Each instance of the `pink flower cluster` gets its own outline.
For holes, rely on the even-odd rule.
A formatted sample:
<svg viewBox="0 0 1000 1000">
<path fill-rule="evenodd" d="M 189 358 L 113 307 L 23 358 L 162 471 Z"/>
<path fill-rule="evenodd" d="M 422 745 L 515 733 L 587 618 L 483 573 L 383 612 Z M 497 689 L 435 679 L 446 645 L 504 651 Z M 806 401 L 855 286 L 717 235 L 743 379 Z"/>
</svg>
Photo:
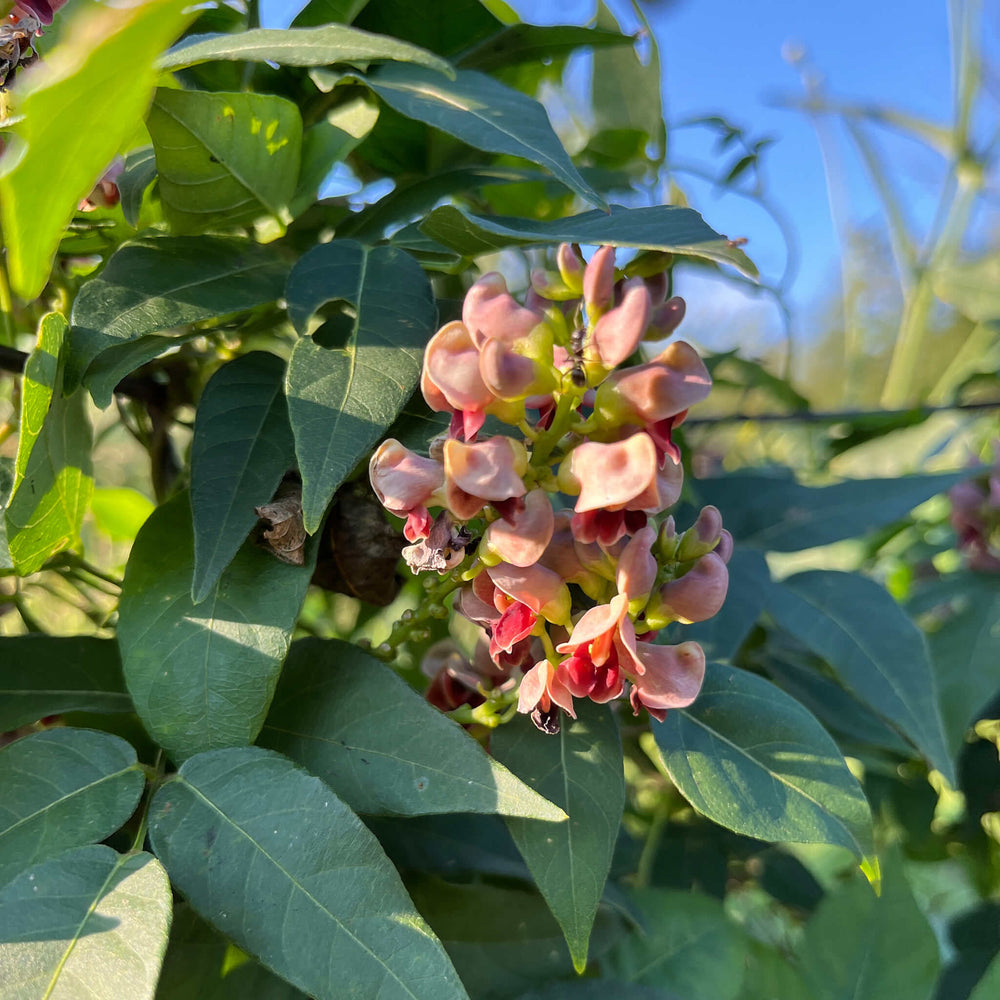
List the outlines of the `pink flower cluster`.
<svg viewBox="0 0 1000 1000">
<path fill-rule="evenodd" d="M 704 508 L 691 529 L 679 535 L 672 519 L 652 521 L 677 501 L 684 480 L 680 454 L 671 432 L 710 390 L 711 378 L 694 348 L 674 341 L 651 361 L 623 366 L 643 341 L 665 339 L 683 318 L 683 300 L 667 297 L 664 275 L 623 279 L 615 269 L 613 247 L 601 247 L 586 265 L 577 249 L 563 244 L 557 254 L 558 272 L 535 272 L 525 304 L 516 301 L 497 272 L 480 277 L 465 296 L 461 319 L 442 326 L 427 346 L 420 387 L 430 408 L 451 415 L 449 433 L 433 441 L 427 458 L 389 439 L 371 457 L 369 480 L 386 509 L 405 519 L 406 559 L 413 570 L 460 571 L 466 584 L 456 597 L 456 611 L 484 628 L 484 641 L 472 664 L 447 652 L 431 691 L 445 708 L 462 702 L 461 689 L 520 683 L 517 706 L 547 732 L 558 731 L 559 708 L 574 716 L 574 698 L 606 702 L 628 693 L 632 706 L 662 720 L 668 709 L 690 705 L 701 687 L 706 662 L 700 646 L 690 641 L 671 646 L 654 643 L 657 631 L 672 623 L 701 621 L 717 613 L 726 595 L 731 540 L 715 507 Z M 516 429 L 513 433 L 482 436 L 489 416 Z"/>
</svg>

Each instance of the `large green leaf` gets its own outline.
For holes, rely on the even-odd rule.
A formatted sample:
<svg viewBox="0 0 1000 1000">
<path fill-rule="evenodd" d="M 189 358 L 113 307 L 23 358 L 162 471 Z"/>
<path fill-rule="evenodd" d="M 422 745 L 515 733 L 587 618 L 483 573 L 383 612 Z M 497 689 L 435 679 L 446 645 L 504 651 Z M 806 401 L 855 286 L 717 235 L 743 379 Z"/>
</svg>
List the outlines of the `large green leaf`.
<svg viewBox="0 0 1000 1000">
<path fill-rule="evenodd" d="M 35 442 L 40 434 L 54 394 L 61 386 L 59 367 L 67 325 L 65 317 L 59 312 L 45 314 L 39 324 L 36 344 L 26 361 L 21 386 L 21 408 L 15 469 L 14 490 L 18 486 L 26 471 L 29 457 Z"/>
<path fill-rule="evenodd" d="M 601 244 L 663 251 L 682 256 L 692 256 L 732 265 L 745 274 L 756 277 L 756 268 L 746 255 L 707 225 L 699 214 L 692 209 L 670 206 L 635 208 L 612 206 L 609 213 L 594 211 L 550 221 L 472 215 L 452 206 L 443 206 L 434 210 L 419 227 L 426 235 L 466 256 L 473 256 L 513 247 L 555 244 L 565 242 L 597 245 Z"/>
<path fill-rule="evenodd" d="M 17 574 L 26 576 L 39 570 L 48 558 L 64 549 L 78 545 L 81 525 L 93 490 L 91 451 L 92 431 L 83 393 L 77 391 L 70 396 L 62 395 L 60 381 L 57 377 L 56 389 L 43 423 L 33 443 L 21 478 L 6 507 L 5 518 L 10 555 Z"/>
<path fill-rule="evenodd" d="M 321 26 L 280 29 L 257 28 L 238 33 L 197 35 L 188 36 L 161 57 L 157 63 L 159 69 L 175 70 L 212 60 L 268 61 L 291 66 L 327 66 L 335 64 L 347 64 L 362 67 L 370 63 L 392 61 L 416 63 L 447 75 L 453 74 L 453 69 L 447 61 L 421 48 L 392 37 L 367 32 L 341 24 L 326 24 Z"/>
<path fill-rule="evenodd" d="M 96 845 L 73 850 L 33 867 L 0 890 L 0 976 L 5 1000 L 125 1000 L 152 1000 L 168 934 L 171 914 L 171 893 L 166 874 L 157 860 L 144 852 L 122 856 L 106 846 Z"/>
<path fill-rule="evenodd" d="M 138 803 L 146 780 L 131 745 L 111 734 L 81 729 L 56 728 L 25 736 L 0 751 L 0 884 L 5 883 L 17 872 L 70 848 L 97 842 L 114 833 L 130 816 Z"/>
<path fill-rule="evenodd" d="M 897 858 L 884 872 L 881 896 L 877 897 L 863 878 L 857 876 L 847 885 L 827 895 L 806 927 L 801 955 L 804 975 L 814 1000 L 884 1000 L 888 997 L 927 1000 L 932 995 L 940 962 L 938 944 L 934 933 L 918 907 Z"/>
<path fill-rule="evenodd" d="M 607 1000 L 612 997 L 616 1000 L 685 1000 L 676 994 L 655 987 L 604 978 L 588 979 L 558 982 L 521 994 L 519 1000 Z"/>
<path fill-rule="evenodd" d="M 653 734 L 669 777 L 693 806 L 715 822 L 744 835 L 770 841 L 837 844 L 850 849 L 860 858 L 873 853 L 870 809 L 861 788 L 831 737 L 801 704 L 763 678 L 732 667 L 710 663 L 700 695 L 690 707 L 669 712 L 664 723 L 653 723 Z"/>
<path fill-rule="evenodd" d="M 924 637 L 887 591 L 871 580 L 856 574 L 827 571 L 812 571 L 792 576 L 768 589 L 767 608 L 777 623 L 826 660 L 844 685 L 897 728 L 919 749 L 928 761 L 954 783 L 954 767 L 949 755 L 938 705 L 935 679 Z"/>
<path fill-rule="evenodd" d="M 262 744 L 282 752 L 327 782 L 350 807 L 360 813 L 403 815 L 468 812 L 498 813 L 552 821 L 565 820 L 565 814 L 517 779 L 459 727 L 423 699 L 391 669 L 349 643 L 333 640 L 306 639 L 293 643 L 261 735 Z"/>
<path fill-rule="evenodd" d="M 366 6 L 369 0 L 310 0 L 296 16 L 293 22 L 293 26 L 316 26 L 334 23 L 350 24 L 361 10 Z"/>
<path fill-rule="evenodd" d="M 467 996 L 441 946 L 413 906 L 397 875 L 373 836 L 327 786 L 280 755 L 258 748 L 238 748 L 202 754 L 186 762 L 177 774 L 157 791 L 150 808 L 150 840 L 172 879 L 197 910 L 227 936 L 297 987 L 321 1000 L 338 1000 L 346 996 L 384 1000 L 455 1000 Z"/>
<path fill-rule="evenodd" d="M 156 155 L 159 191 L 164 214 L 172 229 L 181 233 L 203 232 L 215 226 L 248 225 L 264 217 L 284 219 L 299 173 L 303 124 L 296 104 L 271 94 L 188 91 L 158 88 L 147 122 Z"/>
<path fill-rule="evenodd" d="M 410 0 L 376 0 L 367 4 L 356 18 L 355 23 L 364 29 L 398 37 L 450 58 L 457 55 L 486 38 L 494 35 L 502 28 L 504 21 L 516 20 L 516 16 L 505 4 L 483 3 L 479 0 L 440 0 L 432 4 L 415 4 Z M 506 7 L 506 18 L 499 12 L 501 7 Z"/>
<path fill-rule="evenodd" d="M 949 746 L 954 755 L 958 754 L 967 730 L 978 718 L 978 714 L 1000 690 L 1000 579 L 993 573 L 963 572 L 944 578 L 928 589 L 931 597 L 939 606 L 936 616 L 939 620 L 928 636 L 936 676 L 942 715 Z"/>
<path fill-rule="evenodd" d="M 399 413 L 419 380 L 423 347 L 434 331 L 437 312 L 429 282 L 419 265 L 403 251 L 389 247 L 366 248 L 353 241 L 336 241 L 315 247 L 300 258 L 289 278 L 286 294 L 290 318 L 301 332 L 317 309 L 326 302 L 345 301 L 355 310 L 346 345 L 328 348 L 307 337 L 297 342 L 289 362 L 285 389 L 303 488 L 303 514 L 307 532 L 315 532 L 337 487 L 378 440 Z"/>
<path fill-rule="evenodd" d="M 433 70 L 411 64 L 395 63 L 380 67 L 363 78 L 363 82 L 400 114 L 438 129 L 477 149 L 519 157 L 544 167 L 569 188 L 586 200 L 602 209 L 606 208 L 605 202 L 582 178 L 553 130 L 543 107 L 531 98 L 481 73 L 470 70 L 458 70 L 453 80 Z"/>
<path fill-rule="evenodd" d="M 169 941 L 156 993 L 156 1000 L 305 1000 L 305 995 L 238 950 L 197 916 L 187 904 L 177 904 L 174 909 Z"/>
<path fill-rule="evenodd" d="M 126 570 L 120 603 L 118 633 L 125 678 L 137 711 L 151 735 L 178 761 L 206 749 L 249 744 L 255 738 L 265 717 L 312 570 L 310 557 L 304 566 L 287 565 L 248 540 L 201 604 L 192 603 L 193 537 L 188 494 L 180 494 L 149 517 L 136 538 Z"/>
<path fill-rule="evenodd" d="M 705 895 L 652 889 L 633 892 L 646 920 L 645 934 L 630 936 L 618 944 L 602 964 L 623 979 L 670 990 L 686 1000 L 734 1000 L 742 982 L 746 945 L 737 927 L 728 919 L 720 902 Z"/>
<path fill-rule="evenodd" d="M 578 718 L 574 721 L 564 716 L 558 736 L 544 736 L 523 715 L 498 729 L 490 742 L 493 754 L 523 781 L 568 813 L 569 821 L 559 825 L 512 817 L 507 819 L 509 829 L 542 894 L 562 928 L 577 971 L 585 968 L 591 930 L 603 891 L 621 821 L 624 799 L 624 784 L 621 743 L 614 717 L 607 705 L 598 706 L 586 699 L 577 701 Z"/>
<path fill-rule="evenodd" d="M 456 62 L 463 68 L 492 73 L 523 64 L 560 59 L 581 48 L 602 49 L 612 47 L 634 45 L 634 38 L 619 31 L 573 25 L 540 25 L 524 23 L 504 25 L 499 31 L 462 53 Z"/>
<path fill-rule="evenodd" d="M 701 644 L 708 659 L 729 660 L 735 655 L 756 622 L 764 606 L 767 587 L 770 581 L 768 566 L 760 553 L 748 548 L 736 548 L 728 564 L 729 586 L 725 601 L 720 611 L 708 620 L 683 629 L 682 638 L 696 640 Z"/>
<path fill-rule="evenodd" d="M 124 686 L 117 644 L 112 640 L 80 636 L 62 637 L 31 634 L 0 639 L 0 731 L 8 731 L 50 715 L 71 711 L 84 711 L 98 713 L 131 711 L 132 705 Z"/>
<path fill-rule="evenodd" d="M 796 551 L 858 536 L 901 519 L 919 504 L 968 477 L 969 470 L 950 473 L 900 477 L 891 479 L 854 480 L 817 488 L 802 486 L 793 479 L 744 473 L 697 481 L 695 488 L 700 503 L 716 505 L 721 511 L 727 528 L 739 542 L 772 551 Z"/>
<path fill-rule="evenodd" d="M 153 234 L 125 243 L 114 253 L 101 274 L 85 283 L 74 301 L 66 376 L 68 385 L 75 387 L 98 356 L 113 348 L 136 344 L 145 336 L 246 310 L 274 301 L 282 295 L 288 268 L 272 250 L 243 239 L 219 237 L 175 237 Z M 172 337 L 163 337 L 152 354 L 144 353 L 133 362 L 136 367 L 177 343 Z M 110 391 L 95 394 L 95 402 L 105 407 L 110 401 Z"/>
<path fill-rule="evenodd" d="M 81 13 L 63 32 L 59 44 L 32 73 L 20 76 L 14 89 L 19 113 L 24 116 L 17 129 L 18 142 L 10 142 L 0 162 L 0 215 L 13 290 L 27 300 L 37 299 L 48 278 L 51 262 L 68 221 L 128 137 L 134 132 L 149 102 L 155 80 L 154 60 L 190 20 L 184 0 L 165 0 L 122 7 L 92 7 Z"/>
<path fill-rule="evenodd" d="M 295 464 L 294 446 L 283 389 L 285 365 L 280 358 L 265 352 L 251 352 L 221 367 L 208 382 L 199 401 L 191 450 L 191 502 L 194 530 L 194 567 L 191 599 L 197 604 L 207 596 L 258 520 L 255 508 L 269 503 L 285 472 Z"/>
</svg>

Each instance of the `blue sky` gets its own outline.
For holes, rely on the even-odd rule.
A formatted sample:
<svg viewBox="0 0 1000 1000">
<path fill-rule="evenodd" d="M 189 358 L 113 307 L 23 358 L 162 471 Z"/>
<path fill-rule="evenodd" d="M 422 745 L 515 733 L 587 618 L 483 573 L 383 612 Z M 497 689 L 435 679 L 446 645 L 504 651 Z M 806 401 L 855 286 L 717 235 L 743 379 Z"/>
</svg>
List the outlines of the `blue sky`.
<svg viewBox="0 0 1000 1000">
<path fill-rule="evenodd" d="M 945 125 L 951 118 L 951 61 L 946 0 L 840 0 L 835 4 L 793 0 L 663 0 L 644 4 L 661 52 L 666 118 L 672 124 L 708 114 L 721 114 L 756 138 L 768 135 L 776 140 L 765 153 L 765 189 L 794 228 L 799 251 L 796 276 L 788 294 L 798 335 L 806 337 L 812 314 L 839 289 L 840 246 L 831 213 L 826 176 L 815 129 L 803 114 L 777 106 L 781 97 L 802 95 L 798 72 L 782 58 L 782 47 L 790 41 L 803 45 L 834 96 L 888 105 Z M 692 201 L 714 228 L 731 236 L 748 237 L 747 249 L 768 279 L 775 281 L 785 265 L 784 243 L 774 223 L 756 205 L 732 195 L 719 195 L 707 185 L 689 181 Z M 930 223 L 944 161 L 915 142 L 880 130 L 873 134 L 893 169 L 893 177 L 905 196 L 906 212 L 920 231 Z M 710 285 L 688 278 L 689 317 L 686 327 L 709 346 L 728 347 L 725 335 L 710 330 L 738 307 L 758 327 L 761 346 L 777 336 L 777 314 L 764 296 L 746 302 L 727 285 Z M 877 199 L 842 129 L 831 121 L 829 129 L 834 142 L 842 217 L 856 225 L 882 222 Z M 594 13 L 594 0 L 512 0 L 522 18 L 539 23 L 586 23 Z M 671 159 L 716 169 L 720 162 L 710 131 L 690 128 L 671 133 Z M 995 53 L 1000 29 L 1000 5 L 986 1 L 984 43 Z M 608 0 L 628 30 L 636 25 L 628 0 Z M 261 4 L 276 19 L 292 5 L 284 0 Z M 996 121 L 997 96 L 985 111 Z M 980 227 L 996 223 L 981 217 Z"/>
</svg>

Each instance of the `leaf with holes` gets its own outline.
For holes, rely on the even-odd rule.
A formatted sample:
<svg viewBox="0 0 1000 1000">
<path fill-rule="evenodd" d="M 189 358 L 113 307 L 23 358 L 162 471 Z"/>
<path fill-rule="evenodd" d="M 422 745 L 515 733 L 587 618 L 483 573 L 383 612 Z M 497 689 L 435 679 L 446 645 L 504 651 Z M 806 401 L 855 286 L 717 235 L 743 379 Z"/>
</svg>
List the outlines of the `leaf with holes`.
<svg viewBox="0 0 1000 1000">
<path fill-rule="evenodd" d="M 166 946 L 172 906 L 170 885 L 161 864 L 146 852 L 121 856 L 107 846 L 95 845 L 69 851 L 29 869 L 0 890 L 0 976 L 5 1000 L 36 1000 L 41 997 L 96 1000 L 153 1000 L 158 974 Z"/>
<path fill-rule="evenodd" d="M 146 122 L 155 149 L 160 197 L 166 219 L 175 233 L 201 233 L 220 223 L 226 227 L 249 225 L 264 217 L 282 219 L 292 197 L 299 173 L 303 124 L 296 104 L 270 94 L 189 91 L 159 88 Z"/>
<path fill-rule="evenodd" d="M 624 807 L 624 784 L 621 743 L 615 719 L 608 706 L 577 699 L 578 719 L 572 720 L 564 714 L 559 735 L 543 738 L 525 715 L 497 729 L 491 741 L 493 754 L 524 782 L 568 814 L 569 821 L 560 825 L 535 820 L 507 817 L 509 829 L 542 894 L 562 928 L 577 972 L 585 968 L 591 930 L 607 877 Z"/>
<path fill-rule="evenodd" d="M 315 247 L 301 257 L 289 276 L 286 294 L 289 315 L 299 331 L 304 331 L 314 312 L 327 302 L 346 302 L 353 310 L 348 337 L 344 345 L 326 348 L 309 336 L 295 344 L 288 366 L 285 389 L 303 488 L 303 512 L 306 531 L 314 534 L 335 491 L 396 418 L 419 381 L 423 347 L 435 330 L 437 311 L 430 285 L 420 266 L 403 251 L 389 247 L 366 248 L 353 241 L 336 241 Z"/>
<path fill-rule="evenodd" d="M 156 793 L 150 807 L 150 840 L 174 882 L 200 914 L 249 953 L 302 990 L 322 1000 L 352 996 L 399 1000 L 463 1000 L 467 996 L 439 941 L 415 909 L 395 871 L 373 836 L 327 786 L 277 753 L 248 747 L 203 753 L 186 762 Z"/>
</svg>

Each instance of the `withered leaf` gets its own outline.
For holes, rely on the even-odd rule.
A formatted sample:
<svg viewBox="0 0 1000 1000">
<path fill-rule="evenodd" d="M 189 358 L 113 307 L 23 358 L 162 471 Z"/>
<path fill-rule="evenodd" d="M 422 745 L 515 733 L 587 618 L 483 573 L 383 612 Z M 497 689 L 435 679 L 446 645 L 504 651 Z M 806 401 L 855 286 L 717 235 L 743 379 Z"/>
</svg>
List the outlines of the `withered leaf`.
<svg viewBox="0 0 1000 1000">
<path fill-rule="evenodd" d="M 267 523 L 260 535 L 259 542 L 283 562 L 303 566 L 306 535 L 303 523 L 301 496 L 301 483 L 285 479 L 279 487 L 272 501 L 268 504 L 255 508 L 256 514 Z"/>
</svg>

